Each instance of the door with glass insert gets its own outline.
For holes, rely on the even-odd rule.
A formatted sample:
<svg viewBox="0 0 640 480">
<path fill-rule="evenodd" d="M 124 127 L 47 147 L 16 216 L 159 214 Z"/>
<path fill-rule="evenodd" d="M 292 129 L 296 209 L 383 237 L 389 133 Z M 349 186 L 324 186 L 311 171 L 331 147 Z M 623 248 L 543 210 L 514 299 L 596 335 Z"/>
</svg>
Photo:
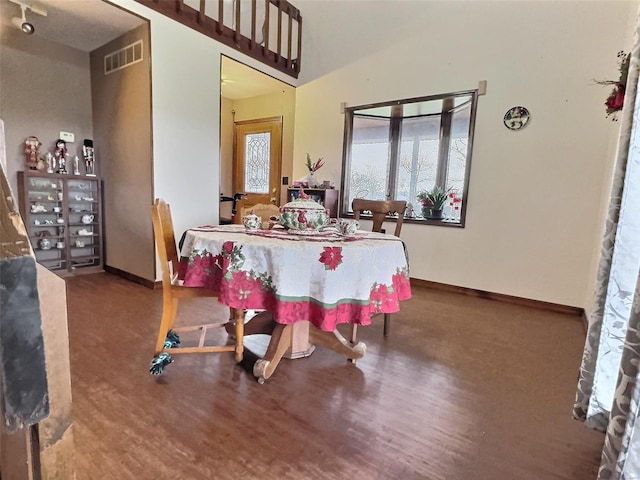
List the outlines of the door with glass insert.
<svg viewBox="0 0 640 480">
<path fill-rule="evenodd" d="M 261 203 L 277 203 L 280 196 L 280 184 L 282 133 L 282 118 L 272 118 L 259 120 L 234 122 L 234 191 L 251 194 L 251 197 Z"/>
</svg>

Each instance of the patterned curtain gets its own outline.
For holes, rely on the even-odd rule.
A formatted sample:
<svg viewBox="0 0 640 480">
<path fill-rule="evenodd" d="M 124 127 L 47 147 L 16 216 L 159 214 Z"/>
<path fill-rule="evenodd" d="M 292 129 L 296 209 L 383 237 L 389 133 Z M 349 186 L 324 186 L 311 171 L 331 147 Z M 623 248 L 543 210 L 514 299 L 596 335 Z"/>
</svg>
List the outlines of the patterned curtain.
<svg viewBox="0 0 640 480">
<path fill-rule="evenodd" d="M 573 416 L 592 428 L 606 432 L 598 479 L 633 480 L 640 479 L 640 423 L 636 423 L 640 410 L 640 153 L 640 97 L 637 92 L 640 63 L 640 17 L 637 21 L 635 40 L 631 56 L 623 109 L 620 121 L 620 133 L 610 201 L 598 272 L 594 304 L 589 316 L 589 325 L 574 408 Z"/>
</svg>

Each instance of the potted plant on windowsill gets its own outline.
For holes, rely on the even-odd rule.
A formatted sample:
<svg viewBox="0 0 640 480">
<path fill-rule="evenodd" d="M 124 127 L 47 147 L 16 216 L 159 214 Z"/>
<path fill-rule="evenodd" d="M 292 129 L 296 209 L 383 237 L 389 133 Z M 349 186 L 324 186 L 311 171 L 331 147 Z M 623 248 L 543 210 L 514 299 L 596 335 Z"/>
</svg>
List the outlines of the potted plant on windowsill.
<svg viewBox="0 0 640 480">
<path fill-rule="evenodd" d="M 433 219 L 440 220 L 443 216 L 443 208 L 448 199 L 450 188 L 445 190 L 436 184 L 430 191 L 422 191 L 417 194 L 417 199 L 421 202 L 422 208 L 422 216 L 426 219 Z"/>
</svg>

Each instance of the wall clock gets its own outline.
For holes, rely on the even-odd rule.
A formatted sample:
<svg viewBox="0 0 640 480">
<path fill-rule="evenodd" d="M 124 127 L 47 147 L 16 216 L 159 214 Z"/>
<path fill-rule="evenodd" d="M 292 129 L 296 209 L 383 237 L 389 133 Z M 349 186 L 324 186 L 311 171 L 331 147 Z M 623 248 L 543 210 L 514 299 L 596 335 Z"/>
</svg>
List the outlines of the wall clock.
<svg viewBox="0 0 640 480">
<path fill-rule="evenodd" d="M 527 108 L 520 106 L 515 106 L 508 110 L 504 116 L 503 120 L 504 124 L 508 129 L 513 130 L 519 130 L 525 127 L 528 123 L 530 119 L 530 114 Z"/>
</svg>

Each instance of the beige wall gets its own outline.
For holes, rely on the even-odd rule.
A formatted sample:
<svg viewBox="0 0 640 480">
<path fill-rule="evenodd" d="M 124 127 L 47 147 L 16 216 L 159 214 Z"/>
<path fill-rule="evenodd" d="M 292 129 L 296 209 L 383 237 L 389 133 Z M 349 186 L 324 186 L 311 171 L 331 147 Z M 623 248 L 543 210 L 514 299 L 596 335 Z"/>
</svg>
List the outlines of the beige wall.
<svg viewBox="0 0 640 480">
<path fill-rule="evenodd" d="M 24 140 L 34 134 L 41 142 L 41 155 L 54 150 L 56 141 L 61 131 L 75 133 L 75 142 L 66 144 L 71 159 L 75 154 L 82 158 L 82 139 L 93 137 L 91 114 L 91 91 L 88 54 L 65 46 L 45 41 L 36 35 L 28 36 L 13 28 L 2 28 L 0 34 L 0 118 L 4 119 L 6 138 L 7 174 L 13 192 L 17 193 L 17 171 L 25 170 Z M 0 2 L 0 15 L 14 16 L 15 12 L 6 10 L 15 6 L 7 2 Z"/>
<path fill-rule="evenodd" d="M 605 185 L 612 161 L 611 140 L 617 133 L 617 124 L 605 119 L 603 103 L 610 89 L 594 84 L 594 79 L 617 78 L 616 52 L 631 47 L 630 25 L 635 18 L 638 2 L 318 2 L 304 0 L 299 3 L 314 48 L 305 47 L 304 68 L 308 70 L 297 91 L 295 158 L 301 158 L 307 150 L 328 160 L 323 172 L 337 183 L 340 179 L 344 120 L 339 111 L 340 102 L 356 105 L 476 88 L 480 80 L 488 80 L 487 96 L 480 96 L 465 229 L 406 224 L 402 234 L 410 253 L 411 277 L 568 305 L 587 306 L 591 299 L 593 268 L 603 220 L 601 206 L 606 200 Z M 512 133 L 501 124 L 504 113 L 514 105 L 526 105 L 533 117 L 526 129 Z M 331 23 L 333 10 L 326 3 L 341 4 L 341 18 Z M 322 24 L 327 26 L 326 36 L 312 36 Z M 294 171 L 299 177 L 305 170 L 301 162 L 295 162 Z M 361 45 L 369 45 L 373 48 L 363 52 Z"/>
<path fill-rule="evenodd" d="M 281 92 L 244 99 L 239 99 L 232 102 L 230 106 L 235 112 L 235 121 L 255 120 L 263 118 L 276 117 L 282 117 L 282 161 L 281 176 L 289 177 L 289 183 L 292 183 L 293 158 L 295 115 L 295 100 L 296 92 L 294 88 L 284 84 Z M 281 192 L 280 205 L 286 203 L 286 187 L 281 185 Z M 225 118 L 227 113 L 222 113 Z M 230 134 L 233 136 L 233 129 Z"/>
<path fill-rule="evenodd" d="M 151 115 L 151 88 L 149 46 L 149 28 L 146 24 L 91 52 L 91 68 L 93 111 L 97 170 L 104 180 L 104 208 L 106 252 L 105 265 L 124 271 L 148 280 L 155 280 L 155 261 L 153 233 L 150 218 L 150 207 L 153 201 L 153 173 Z M 104 56 L 141 39 L 143 40 L 143 61 L 106 75 L 104 73 Z"/>
</svg>

